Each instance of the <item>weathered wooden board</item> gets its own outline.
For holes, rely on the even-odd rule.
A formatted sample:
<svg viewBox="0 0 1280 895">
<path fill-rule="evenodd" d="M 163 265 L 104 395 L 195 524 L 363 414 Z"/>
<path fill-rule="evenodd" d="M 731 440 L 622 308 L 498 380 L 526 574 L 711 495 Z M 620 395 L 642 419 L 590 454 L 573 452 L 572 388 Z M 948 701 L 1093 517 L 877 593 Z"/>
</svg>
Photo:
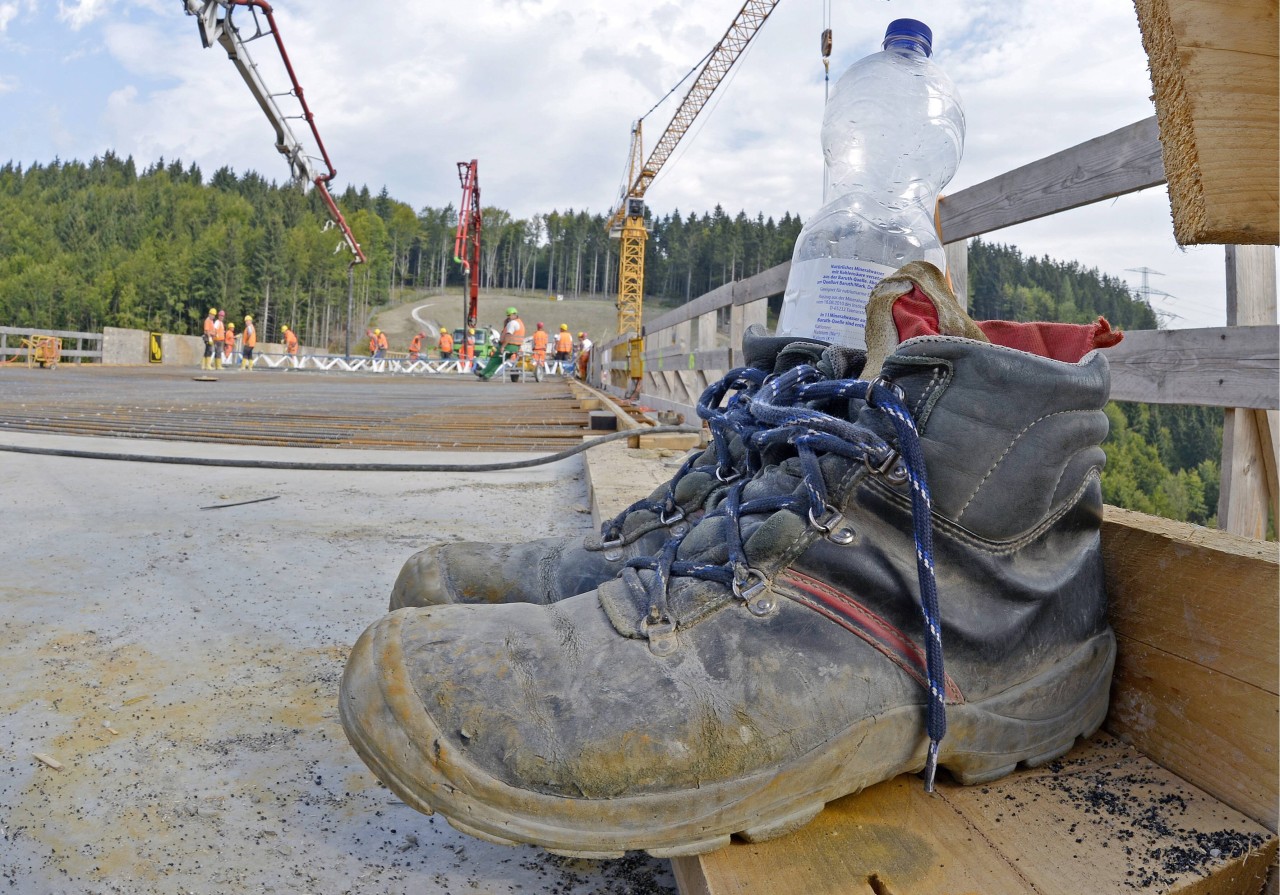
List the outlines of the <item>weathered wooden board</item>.
<svg viewBox="0 0 1280 895">
<path fill-rule="evenodd" d="M 1276 185 L 1277 159 L 1280 155 L 1280 84 L 1277 42 L 1277 3 L 1273 0 L 1135 0 L 1151 74 L 1176 238 L 1180 244 L 1276 244 L 1280 239 Z"/>
<path fill-rule="evenodd" d="M 1111 363 L 1112 399 L 1149 402 L 1266 409 L 1277 409 L 1280 401 L 1280 329 L 1273 325 L 1226 327 L 1189 330 L 1158 330 L 1126 332 L 1123 342 L 1105 351 Z"/>
<path fill-rule="evenodd" d="M 1115 738 L 1100 734 L 1065 757 L 1040 769 L 1023 771 L 986 786 L 963 787 L 944 780 L 930 796 L 916 777 L 902 776 L 831 804 L 813 822 L 788 836 L 762 843 L 736 843 L 712 854 L 672 861 L 682 895 L 864 895 L 1070 895 L 1138 891 L 1178 895 L 1258 895 L 1277 847 L 1271 832 L 1192 787 Z"/>
<path fill-rule="evenodd" d="M 1165 179 L 1156 120 L 1152 117 L 1090 140 L 943 198 L 939 206 L 939 216 L 944 242 L 954 242 L 1163 183 Z"/>
<path fill-rule="evenodd" d="M 1274 830 L 1280 791 L 1276 770 L 1280 759 L 1280 630 L 1280 546 L 1107 506 L 1102 534 L 1112 621 L 1121 641 L 1107 729 L 1126 739 L 1158 763 Z"/>
</svg>

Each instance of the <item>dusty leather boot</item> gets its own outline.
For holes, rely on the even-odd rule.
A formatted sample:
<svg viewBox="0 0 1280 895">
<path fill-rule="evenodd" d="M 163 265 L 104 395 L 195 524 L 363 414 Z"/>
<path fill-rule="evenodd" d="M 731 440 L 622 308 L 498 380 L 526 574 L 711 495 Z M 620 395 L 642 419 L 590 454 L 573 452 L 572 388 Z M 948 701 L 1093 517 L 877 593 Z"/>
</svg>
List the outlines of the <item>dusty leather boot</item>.
<svg viewBox="0 0 1280 895">
<path fill-rule="evenodd" d="M 757 428 L 759 423 L 740 411 L 767 376 L 804 363 L 818 363 L 825 346 L 818 342 L 768 336 L 762 328 L 753 325 L 744 336 L 743 347 L 748 366 L 734 370 L 705 390 L 698 402 L 698 415 L 708 422 L 713 437 L 707 448 L 691 452 L 672 479 L 601 526 L 601 533 L 543 538 L 521 543 L 458 542 L 435 545 L 412 556 L 403 567 L 393 587 L 389 609 L 451 603 L 555 602 L 587 591 L 616 576 L 628 560 L 656 552 L 669 536 L 682 534 L 699 518 L 710 495 L 745 473 L 741 427 Z M 848 352 L 838 360 L 846 369 L 861 368 L 862 353 Z"/>
<path fill-rule="evenodd" d="M 1107 621 L 1099 538 L 1108 374 L 1105 321 L 1097 326 L 1037 332 L 974 330 L 1006 342 L 921 334 L 866 362 L 880 373 L 875 380 L 831 380 L 800 366 L 760 386 L 749 408 L 766 427 L 747 440 L 761 465 L 754 475 L 729 485 L 695 527 L 592 591 L 549 605 L 452 605 L 395 611 L 369 628 L 354 647 L 341 684 L 340 715 L 350 742 L 375 774 L 408 804 L 489 842 L 538 844 L 556 853 L 611 858 L 637 848 L 656 856 L 695 854 L 723 847 L 734 834 L 755 842 L 802 826 L 832 800 L 905 772 L 924 772 L 928 789 L 939 765 L 967 785 L 1048 761 L 1097 728 L 1106 712 L 1115 641 Z M 916 327 L 898 311 L 952 302 L 935 268 L 911 265 L 879 286 L 869 314 L 889 315 L 897 333 Z M 1052 358 L 1007 346 L 1044 347 Z"/>
</svg>

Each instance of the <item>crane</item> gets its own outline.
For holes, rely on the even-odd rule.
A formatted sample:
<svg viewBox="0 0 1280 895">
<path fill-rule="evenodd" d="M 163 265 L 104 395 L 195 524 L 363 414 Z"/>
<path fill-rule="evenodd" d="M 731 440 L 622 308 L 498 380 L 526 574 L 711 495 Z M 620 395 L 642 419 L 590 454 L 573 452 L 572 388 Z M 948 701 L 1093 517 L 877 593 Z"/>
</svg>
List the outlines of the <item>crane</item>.
<svg viewBox="0 0 1280 895">
<path fill-rule="evenodd" d="M 477 326 L 481 234 L 482 222 L 477 160 L 473 159 L 469 162 L 457 162 L 458 174 L 463 190 L 455 241 L 454 261 L 461 264 L 468 286 L 468 298 L 464 298 L 464 329 Z"/>
<path fill-rule="evenodd" d="M 366 257 L 328 189 L 328 185 L 336 174 L 285 49 L 271 6 L 266 0 L 183 0 L 186 14 L 196 17 L 202 44 L 207 50 L 216 42 L 224 48 L 276 132 L 276 148 L 288 160 L 294 181 L 300 184 L 314 184 L 324 202 L 332 223 L 340 230 L 345 245 L 353 254 L 352 265 L 366 262 Z M 272 36 L 291 83 L 290 91 L 283 94 L 272 94 L 262 80 L 247 48 L 247 43 L 268 35 Z M 288 119 L 276 103 L 277 96 L 293 96 L 301 107 L 302 117 L 308 124 L 326 170 L 318 172 L 288 123 Z M 253 18 L 254 33 L 246 39 L 231 19 L 236 7 L 248 7 Z M 265 31 L 258 17 L 259 9 L 268 23 Z"/>
<path fill-rule="evenodd" d="M 618 313 L 618 334 L 632 333 L 632 379 L 638 378 L 638 359 L 643 346 L 637 345 L 641 334 L 644 275 L 644 253 L 647 231 L 644 222 L 644 197 L 647 190 L 709 99 L 780 0 L 747 0 L 722 38 L 707 57 L 692 85 L 647 160 L 642 164 L 642 119 L 636 121 L 632 128 L 627 184 L 607 224 L 610 236 L 620 239 Z"/>
</svg>

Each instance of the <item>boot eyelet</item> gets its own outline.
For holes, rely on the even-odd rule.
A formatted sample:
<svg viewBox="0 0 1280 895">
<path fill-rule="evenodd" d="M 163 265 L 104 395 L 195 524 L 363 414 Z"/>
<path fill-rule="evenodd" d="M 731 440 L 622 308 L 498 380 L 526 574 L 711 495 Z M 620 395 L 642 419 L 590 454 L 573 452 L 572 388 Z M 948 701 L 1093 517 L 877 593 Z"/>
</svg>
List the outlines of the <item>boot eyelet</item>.
<svg viewBox="0 0 1280 895">
<path fill-rule="evenodd" d="M 606 561 L 612 562 L 616 562 L 622 559 L 623 555 L 623 551 L 620 549 L 609 549 L 604 552 L 603 556 Z"/>
<path fill-rule="evenodd" d="M 641 631 L 648 639 L 650 651 L 656 656 L 665 657 L 674 653 L 678 647 L 678 642 L 675 630 L 675 623 L 667 619 L 657 622 L 652 622 L 647 617 L 641 621 Z"/>
<path fill-rule="evenodd" d="M 757 617 L 765 617 L 774 613 L 778 606 L 776 598 L 769 589 L 767 577 L 761 571 L 748 567 L 741 579 L 736 577 L 732 583 L 732 589 L 735 596 L 744 601 L 749 611 Z"/>
<path fill-rule="evenodd" d="M 689 532 L 689 527 L 687 523 L 682 521 L 670 528 L 670 534 L 675 537 L 682 537 Z"/>
<path fill-rule="evenodd" d="M 815 517 L 811 507 L 808 512 L 810 523 L 833 543 L 842 546 L 852 543 L 855 537 L 855 532 L 849 527 L 839 527 L 843 521 L 843 515 L 833 507 L 826 506 L 821 519 Z"/>
<path fill-rule="evenodd" d="M 718 481 L 725 484 L 731 483 L 742 477 L 742 473 L 738 471 L 732 471 L 727 475 L 725 475 L 721 467 L 717 467 L 715 475 Z"/>
<path fill-rule="evenodd" d="M 886 474 L 886 479 L 888 483 L 895 486 L 899 486 L 906 483 L 909 478 L 908 472 L 905 465 L 900 458 Z"/>
<path fill-rule="evenodd" d="M 660 524 L 664 526 L 670 526 L 683 520 L 685 516 L 683 509 L 676 507 L 674 514 L 669 517 L 668 516 L 665 508 L 660 511 L 659 516 Z"/>
</svg>

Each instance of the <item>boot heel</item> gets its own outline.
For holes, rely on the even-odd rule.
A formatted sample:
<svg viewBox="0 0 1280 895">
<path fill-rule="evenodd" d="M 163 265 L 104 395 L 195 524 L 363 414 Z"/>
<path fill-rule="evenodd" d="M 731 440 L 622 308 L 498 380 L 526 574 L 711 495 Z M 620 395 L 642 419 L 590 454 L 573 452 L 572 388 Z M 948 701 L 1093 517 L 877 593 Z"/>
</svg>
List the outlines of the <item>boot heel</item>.
<svg viewBox="0 0 1280 895">
<path fill-rule="evenodd" d="M 939 762 L 963 785 L 987 783 L 1012 773 L 1019 765 L 1035 768 L 1067 753 L 1079 737 L 1090 735 L 1100 727 L 1106 715 L 1109 699 L 1109 685 L 1115 657 L 1115 637 L 1109 630 L 1080 647 L 1075 654 L 1033 681 L 981 703 L 958 706 L 949 713 L 949 726 L 953 728 L 943 742 L 944 755 Z M 1074 699 L 1065 698 L 1074 691 Z"/>
</svg>

